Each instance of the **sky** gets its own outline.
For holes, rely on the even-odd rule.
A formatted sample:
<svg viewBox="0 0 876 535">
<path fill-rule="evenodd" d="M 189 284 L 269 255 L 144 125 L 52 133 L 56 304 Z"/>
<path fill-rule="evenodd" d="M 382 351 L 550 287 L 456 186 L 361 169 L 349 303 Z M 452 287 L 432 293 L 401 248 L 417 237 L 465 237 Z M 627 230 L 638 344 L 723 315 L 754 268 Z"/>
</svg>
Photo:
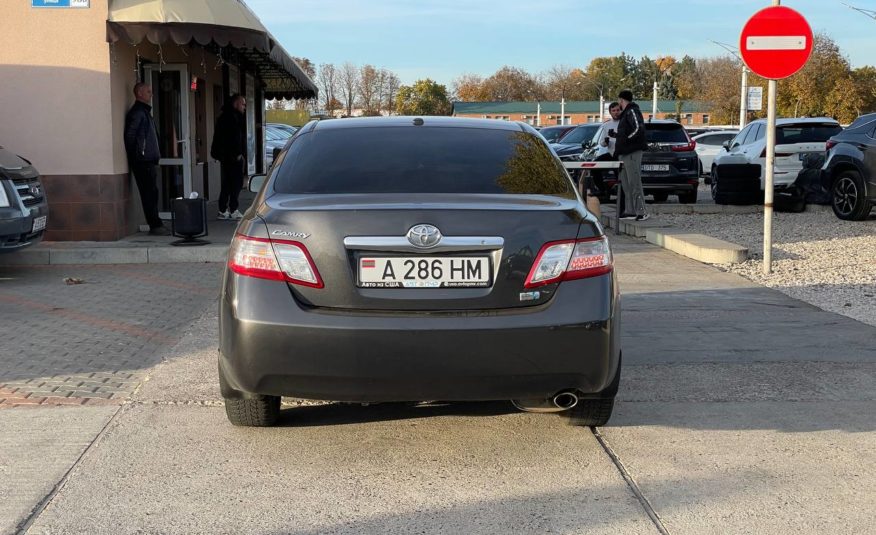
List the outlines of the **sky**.
<svg viewBox="0 0 876 535">
<path fill-rule="evenodd" d="M 405 85 L 426 77 L 447 85 L 465 72 L 487 77 L 505 65 L 523 68 L 534 75 L 557 65 L 585 68 L 593 57 L 618 55 L 622 52 L 635 56 L 715 57 L 726 53 L 713 40 L 738 46 L 739 35 L 747 19 L 757 11 L 772 4 L 766 0 L 488 0 L 245 0 L 283 47 L 293 56 L 305 57 L 317 64 L 351 62 L 359 66 L 368 64 L 393 70 Z M 780 3 L 803 13 L 814 32 L 824 32 L 833 38 L 854 67 L 876 64 L 876 20 L 845 6 L 841 0 L 785 0 Z M 845 0 L 849 5 L 876 11 L 876 0 Z"/>
</svg>

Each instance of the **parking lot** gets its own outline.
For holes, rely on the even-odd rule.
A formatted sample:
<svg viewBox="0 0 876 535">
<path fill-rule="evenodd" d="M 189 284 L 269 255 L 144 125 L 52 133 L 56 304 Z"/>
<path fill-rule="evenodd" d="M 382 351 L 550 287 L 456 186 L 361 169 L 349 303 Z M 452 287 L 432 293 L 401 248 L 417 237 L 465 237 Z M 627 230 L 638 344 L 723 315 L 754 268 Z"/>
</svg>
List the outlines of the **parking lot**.
<svg viewBox="0 0 876 535">
<path fill-rule="evenodd" d="M 118 406 L 17 408 L 0 411 L 5 434 L 0 463 L 0 488 L 4 489 L 1 532 L 60 533 L 369 533 L 729 533 L 866 532 L 871 525 L 876 452 L 874 328 L 811 306 L 742 278 L 627 238 L 613 238 L 623 293 L 624 374 L 615 415 L 607 426 L 596 431 L 568 426 L 560 416 L 519 413 L 505 402 L 302 406 L 286 399 L 279 428 L 239 429 L 227 423 L 216 383 L 215 263 L 197 281 L 197 319 L 166 334 L 167 341 L 141 357 L 144 382 Z M 54 286 L 71 268 L 47 267 L 39 274 L 15 273 L 35 288 Z M 70 361 L 93 359 L 75 333 L 66 331 Z M 161 265 L 137 267 L 138 281 L 168 280 Z M 131 285 L 103 286 L 106 298 L 125 302 Z M 153 292 L 155 303 L 174 301 L 174 292 Z M 113 314 L 119 322 L 137 323 L 120 309 Z M 114 370 L 111 359 L 93 370 Z M 33 308 L 19 312 L 36 316 L 42 312 Z M 83 283 L 78 292 L 97 291 Z"/>
</svg>

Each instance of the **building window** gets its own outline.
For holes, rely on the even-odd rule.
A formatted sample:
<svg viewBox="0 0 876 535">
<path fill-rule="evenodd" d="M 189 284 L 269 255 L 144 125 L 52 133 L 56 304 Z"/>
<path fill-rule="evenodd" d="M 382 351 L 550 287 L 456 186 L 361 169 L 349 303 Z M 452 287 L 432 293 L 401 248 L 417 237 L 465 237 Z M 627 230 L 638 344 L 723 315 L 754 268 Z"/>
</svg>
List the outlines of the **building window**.
<svg viewBox="0 0 876 535">
<path fill-rule="evenodd" d="M 524 122 L 530 125 L 535 126 L 537 125 L 537 116 L 531 115 L 523 115 L 522 117 Z"/>
<path fill-rule="evenodd" d="M 482 118 L 486 119 L 490 119 L 493 118 L 489 115 L 483 115 Z"/>
<path fill-rule="evenodd" d="M 710 116 L 707 114 L 703 114 L 702 119 L 702 124 L 709 124 L 710 122 Z"/>
<path fill-rule="evenodd" d="M 498 116 L 498 115 L 494 118 L 496 119 L 508 121 L 510 121 L 510 116 L 505 115 L 501 116 Z"/>
<path fill-rule="evenodd" d="M 693 115 L 688 113 L 689 114 L 682 114 L 681 117 L 682 121 L 681 119 L 682 124 L 688 125 L 692 125 L 693 123 Z"/>
</svg>

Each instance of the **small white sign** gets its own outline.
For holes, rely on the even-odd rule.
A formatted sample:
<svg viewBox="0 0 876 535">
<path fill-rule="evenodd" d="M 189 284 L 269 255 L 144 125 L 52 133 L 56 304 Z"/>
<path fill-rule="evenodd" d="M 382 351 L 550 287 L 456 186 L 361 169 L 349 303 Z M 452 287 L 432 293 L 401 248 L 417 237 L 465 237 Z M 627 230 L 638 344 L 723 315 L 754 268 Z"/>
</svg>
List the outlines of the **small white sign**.
<svg viewBox="0 0 876 535">
<path fill-rule="evenodd" d="M 747 104 L 747 111 L 761 111 L 763 107 L 763 87 L 748 87 Z"/>
<path fill-rule="evenodd" d="M 747 50 L 756 50 L 766 51 L 773 50 L 805 50 L 807 42 L 806 36 L 749 36 L 746 41 Z"/>
</svg>

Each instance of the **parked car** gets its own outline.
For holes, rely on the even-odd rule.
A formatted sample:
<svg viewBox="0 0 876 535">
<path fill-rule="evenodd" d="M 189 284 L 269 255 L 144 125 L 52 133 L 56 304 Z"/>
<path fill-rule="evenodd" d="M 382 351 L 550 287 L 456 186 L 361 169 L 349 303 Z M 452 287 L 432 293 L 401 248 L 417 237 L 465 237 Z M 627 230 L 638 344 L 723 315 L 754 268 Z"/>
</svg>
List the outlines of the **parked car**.
<svg viewBox="0 0 876 535">
<path fill-rule="evenodd" d="M 578 156 L 584 151 L 583 144 L 591 140 L 602 123 L 586 123 L 574 127 L 564 135 L 551 145 L 557 155 L 564 161 L 570 161 L 579 160 Z"/>
<path fill-rule="evenodd" d="M 725 142 L 724 149 L 715 156 L 710 170 L 712 197 L 719 204 L 738 202 L 749 203 L 762 201 L 765 181 L 766 135 L 766 119 L 759 119 L 746 126 L 732 140 Z M 818 118 L 787 118 L 777 119 L 774 176 L 774 188 L 777 195 L 798 195 L 794 184 L 799 173 L 803 169 L 802 160 L 808 153 L 825 152 L 827 139 L 843 131 L 841 125 L 832 118 L 822 117 Z"/>
<path fill-rule="evenodd" d="M 287 125 L 281 125 L 274 123 L 269 123 L 265 125 L 265 141 L 264 145 L 265 155 L 265 169 L 269 168 L 273 162 L 274 149 L 282 149 L 285 145 L 289 138 L 293 136 L 298 129 Z"/>
<path fill-rule="evenodd" d="M 671 194 L 677 195 L 680 203 L 696 203 L 699 182 L 698 173 L 698 161 L 695 150 L 696 142 L 690 139 L 683 126 L 675 120 L 650 120 L 645 125 L 648 147 L 642 158 L 641 171 L 644 194 L 653 196 L 656 202 L 666 201 Z M 588 143 L 582 159 L 592 161 L 603 158 L 607 150 L 598 143 L 608 135 L 608 123 L 600 126 Z M 616 172 L 594 172 L 594 182 L 600 193 L 601 200 L 607 201 L 610 195 L 616 188 L 618 177 Z"/>
<path fill-rule="evenodd" d="M 29 161 L 16 155 L 0 146 L 0 253 L 16 251 L 39 242 L 45 233 L 49 210 L 43 186 L 39 174 Z"/>
<path fill-rule="evenodd" d="M 547 126 L 540 128 L 539 133 L 550 143 L 558 142 L 561 137 L 576 127 L 573 125 L 555 125 L 553 126 Z"/>
<path fill-rule="evenodd" d="M 825 163 L 822 169 L 822 183 L 826 190 L 831 192 L 833 211 L 838 218 L 846 220 L 862 220 L 867 218 L 876 202 L 876 113 L 860 116 L 845 130 L 831 137 L 826 143 L 827 154 Z"/>
<path fill-rule="evenodd" d="M 702 175 L 710 170 L 714 158 L 723 148 L 724 142 L 731 140 L 738 134 L 738 130 L 707 131 L 694 135 L 688 129 L 688 134 L 693 136 L 692 139 L 697 142 L 696 150 L 699 160 L 699 174 Z"/>
<path fill-rule="evenodd" d="M 445 400 L 513 400 L 520 409 L 537 412 L 566 411 L 579 425 L 602 425 L 609 419 L 620 376 L 619 297 L 609 244 L 596 218 L 588 212 L 549 145 L 529 125 L 502 121 L 438 117 L 374 117 L 307 123 L 279 155 L 273 173 L 249 185 L 258 194 L 232 240 L 220 300 L 219 382 L 229 420 L 235 425 L 266 426 L 277 421 L 281 396 L 354 402 Z"/>
</svg>

